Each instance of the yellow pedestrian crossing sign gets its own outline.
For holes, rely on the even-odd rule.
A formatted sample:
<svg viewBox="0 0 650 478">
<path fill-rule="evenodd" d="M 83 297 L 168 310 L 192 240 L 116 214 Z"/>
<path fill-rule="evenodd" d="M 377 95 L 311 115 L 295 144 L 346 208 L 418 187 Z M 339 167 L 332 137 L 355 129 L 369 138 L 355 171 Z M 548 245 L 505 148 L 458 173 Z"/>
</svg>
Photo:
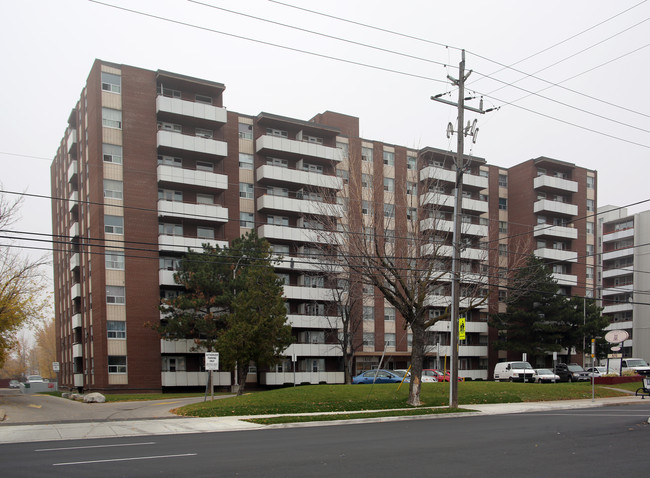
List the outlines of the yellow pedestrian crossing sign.
<svg viewBox="0 0 650 478">
<path fill-rule="evenodd" d="M 466 320 L 464 317 L 460 317 L 459 320 L 459 340 L 465 340 L 466 338 L 466 331 L 465 324 Z"/>
</svg>

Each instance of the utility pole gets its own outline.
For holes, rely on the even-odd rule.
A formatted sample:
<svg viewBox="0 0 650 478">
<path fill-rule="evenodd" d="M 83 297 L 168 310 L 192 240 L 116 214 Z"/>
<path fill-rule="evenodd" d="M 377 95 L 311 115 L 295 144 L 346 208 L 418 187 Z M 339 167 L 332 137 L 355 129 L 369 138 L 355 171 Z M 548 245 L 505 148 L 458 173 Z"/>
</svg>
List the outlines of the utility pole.
<svg viewBox="0 0 650 478">
<path fill-rule="evenodd" d="M 460 279 L 459 272 L 461 251 L 462 197 L 462 178 L 464 170 L 464 136 L 471 134 L 475 142 L 477 130 L 475 123 L 464 128 L 464 109 L 483 114 L 482 101 L 478 109 L 465 106 L 465 82 L 471 73 L 471 70 L 465 73 L 465 53 L 463 49 L 459 69 L 459 78 L 455 79 L 448 75 L 448 79 L 458 88 L 458 104 L 439 98 L 443 95 L 431 96 L 432 100 L 458 107 L 456 176 L 455 180 L 453 228 L 453 251 L 451 275 L 452 279 L 451 330 L 451 346 L 449 408 L 458 408 L 458 364 L 459 360 L 458 341 L 458 330 L 460 307 Z M 451 122 L 447 130 L 449 137 L 453 132 L 453 126 Z"/>
</svg>

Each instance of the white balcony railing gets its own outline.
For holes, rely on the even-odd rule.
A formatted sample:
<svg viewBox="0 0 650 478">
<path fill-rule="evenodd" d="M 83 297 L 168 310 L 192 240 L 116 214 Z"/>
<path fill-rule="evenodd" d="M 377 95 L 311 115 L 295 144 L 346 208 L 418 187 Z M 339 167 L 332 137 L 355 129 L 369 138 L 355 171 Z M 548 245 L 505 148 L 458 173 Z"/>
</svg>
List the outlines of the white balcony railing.
<svg viewBox="0 0 650 478">
<path fill-rule="evenodd" d="M 199 186 L 205 188 L 224 190 L 228 190 L 228 176 L 204 171 L 184 169 L 160 164 L 157 168 L 157 177 L 159 182 L 166 182 L 186 185 Z"/>
<path fill-rule="evenodd" d="M 190 101 L 158 95 L 156 99 L 156 112 L 163 112 L 195 118 L 218 123 L 223 124 L 227 123 L 227 112 L 225 108 L 203 103 Z"/>
<path fill-rule="evenodd" d="M 573 262 L 577 262 L 577 252 L 573 251 L 562 250 L 549 248 L 539 248 L 534 251 L 535 256 L 542 259 L 546 259 L 556 261 Z"/>
<path fill-rule="evenodd" d="M 632 246 L 627 248 L 621 249 L 613 251 L 605 252 L 602 255 L 602 261 L 612 260 L 634 255 L 635 250 Z"/>
<path fill-rule="evenodd" d="M 301 199 L 295 199 L 282 196 L 275 196 L 266 194 L 258 198 L 257 203 L 257 207 L 258 211 L 266 209 L 302 214 L 330 216 L 337 217 L 343 217 L 344 213 L 343 207 L 337 204 L 320 202 L 311 200 Z"/>
<path fill-rule="evenodd" d="M 555 237 L 565 239 L 571 239 L 575 240 L 578 236 L 578 231 L 576 228 L 561 226 L 549 225 L 543 224 L 539 224 L 534 227 L 534 237 L 539 237 L 544 236 Z"/>
<path fill-rule="evenodd" d="M 286 182 L 303 186 L 310 186 L 316 188 L 321 188 L 339 190 L 343 189 L 343 183 L 342 179 L 336 176 L 327 175 L 269 165 L 260 166 L 256 171 L 256 176 L 258 181 L 267 180 L 271 180 L 279 182 Z"/>
<path fill-rule="evenodd" d="M 197 238 L 193 238 L 181 236 L 161 235 L 158 236 L 159 251 L 166 251 L 187 252 L 188 248 L 194 251 L 202 251 L 202 244 L 206 243 L 214 247 L 218 245 L 221 247 L 228 247 L 229 243 L 227 241 L 223 241 L 211 239 Z"/>
<path fill-rule="evenodd" d="M 304 157 L 306 156 L 339 162 L 343 160 L 342 150 L 338 148 L 325 146 L 319 144 L 303 141 L 292 140 L 278 136 L 264 135 L 257 139 L 256 144 L 256 152 L 260 152 L 264 150 L 278 151 Z"/>
<path fill-rule="evenodd" d="M 344 372 L 298 372 L 294 373 L 289 371 L 287 372 L 266 372 L 261 374 L 261 383 L 267 385 L 302 384 L 302 383 L 317 384 L 321 383 L 334 384 L 340 384 L 345 383 L 345 377 Z"/>
<path fill-rule="evenodd" d="M 157 134 L 157 147 L 167 147 L 175 149 L 212 155 L 226 157 L 228 153 L 227 143 L 226 142 L 173 132 L 160 130 Z"/>
<path fill-rule="evenodd" d="M 533 185 L 535 189 L 544 188 L 549 188 L 574 193 L 578 191 L 578 183 L 574 181 L 547 175 L 541 175 L 534 178 Z"/>
<path fill-rule="evenodd" d="M 534 213 L 539 213 L 544 212 L 549 213 L 553 213 L 571 216 L 574 216 L 578 214 L 578 209 L 577 205 L 575 205 L 558 201 L 553 201 L 545 199 L 542 199 L 534 202 Z"/>
<path fill-rule="evenodd" d="M 448 170 L 441 168 L 429 166 L 424 168 L 420 171 L 420 180 L 423 181 L 428 180 L 443 181 L 455 184 L 456 178 L 456 172 L 454 171 Z M 481 189 L 488 189 L 489 181 L 487 177 L 467 174 L 463 174 L 463 185 Z"/>
<path fill-rule="evenodd" d="M 228 222 L 228 209 L 219 205 L 199 204 L 185 203 L 177 201 L 161 200 L 158 200 L 158 215 L 162 217 L 177 217 L 177 218 L 219 222 L 223 223 Z"/>
</svg>

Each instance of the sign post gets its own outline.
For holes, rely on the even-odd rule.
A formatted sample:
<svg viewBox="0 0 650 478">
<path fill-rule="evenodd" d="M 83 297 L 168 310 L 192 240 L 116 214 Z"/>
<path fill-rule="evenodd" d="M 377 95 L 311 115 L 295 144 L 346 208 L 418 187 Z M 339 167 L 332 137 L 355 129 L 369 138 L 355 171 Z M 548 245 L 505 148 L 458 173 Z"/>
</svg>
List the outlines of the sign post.
<svg viewBox="0 0 650 478">
<path fill-rule="evenodd" d="M 214 401 L 214 386 L 213 373 L 215 370 L 219 370 L 219 352 L 205 352 L 205 367 L 209 374 L 209 378 L 211 393 L 211 400 Z"/>
<path fill-rule="evenodd" d="M 53 362 L 52 365 L 52 370 L 55 372 L 56 376 L 56 388 L 58 391 L 58 383 L 60 367 L 60 363 L 58 362 Z"/>
</svg>

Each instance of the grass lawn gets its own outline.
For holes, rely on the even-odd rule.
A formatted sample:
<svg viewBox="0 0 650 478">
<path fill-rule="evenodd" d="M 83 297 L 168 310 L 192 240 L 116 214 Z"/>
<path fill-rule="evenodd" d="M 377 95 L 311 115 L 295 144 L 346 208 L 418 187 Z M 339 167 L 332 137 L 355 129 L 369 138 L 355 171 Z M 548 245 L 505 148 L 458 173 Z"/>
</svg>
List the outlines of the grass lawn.
<svg viewBox="0 0 650 478">
<path fill-rule="evenodd" d="M 371 385 L 311 385 L 278 389 L 246 394 L 242 396 L 222 399 L 217 401 L 188 405 L 174 410 L 178 415 L 201 417 L 313 413 L 324 412 L 351 412 L 369 410 L 384 410 L 409 408 L 406 404 L 408 396 L 408 385 L 404 384 L 398 391 L 398 384 Z M 458 391 L 459 405 L 468 406 L 474 404 L 527 402 L 538 401 L 580 399 L 591 399 L 591 383 L 530 384 L 516 383 L 501 383 L 484 381 L 460 382 Z M 445 383 L 423 383 L 421 394 L 422 407 L 432 407 L 447 406 L 449 402 L 448 394 L 449 385 Z M 625 393 L 601 386 L 596 386 L 596 398 L 626 395 Z M 631 387 L 617 386 L 613 388 L 632 390 L 638 389 L 638 384 L 625 384 Z"/>
</svg>

